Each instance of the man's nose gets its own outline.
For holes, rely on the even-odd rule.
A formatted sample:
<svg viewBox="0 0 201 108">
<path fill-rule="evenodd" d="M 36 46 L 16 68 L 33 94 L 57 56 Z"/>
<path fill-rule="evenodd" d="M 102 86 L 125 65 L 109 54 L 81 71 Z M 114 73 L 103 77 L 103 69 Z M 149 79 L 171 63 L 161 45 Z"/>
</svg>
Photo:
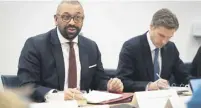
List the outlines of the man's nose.
<svg viewBox="0 0 201 108">
<path fill-rule="evenodd" d="M 69 25 L 75 25 L 75 23 L 72 17 L 69 22 Z"/>
</svg>

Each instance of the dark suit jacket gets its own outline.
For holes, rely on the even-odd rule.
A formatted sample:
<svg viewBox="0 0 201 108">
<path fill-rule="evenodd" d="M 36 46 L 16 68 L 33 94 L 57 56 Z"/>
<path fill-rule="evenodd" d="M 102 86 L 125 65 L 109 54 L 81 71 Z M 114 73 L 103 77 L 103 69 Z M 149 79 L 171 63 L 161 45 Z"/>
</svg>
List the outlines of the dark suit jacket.
<svg viewBox="0 0 201 108">
<path fill-rule="evenodd" d="M 124 91 L 131 92 L 136 91 L 140 91 L 145 90 L 145 88 L 149 82 L 154 81 L 154 69 L 152 60 L 151 53 L 147 38 L 146 33 L 145 34 L 135 37 L 125 42 L 120 53 L 119 59 L 118 70 L 117 68 L 118 76 L 122 81 L 124 85 Z M 164 79 L 169 80 L 171 74 L 175 74 L 173 75 L 175 76 L 177 81 L 181 83 L 188 83 L 187 79 L 188 75 L 188 73 L 183 70 L 184 65 L 182 61 L 179 57 L 179 53 L 174 43 L 170 42 L 169 42 L 162 48 L 161 49 L 162 64 L 161 77 Z"/>
<path fill-rule="evenodd" d="M 33 95 L 33 99 L 36 101 L 44 101 L 44 96 L 49 90 L 54 89 L 63 90 L 64 88 L 65 71 L 64 66 L 64 60 L 60 42 L 57 35 L 57 31 L 58 30 L 54 29 L 46 33 L 27 39 L 27 40 L 22 50 L 21 55 L 19 59 L 18 72 L 18 76 L 22 83 L 22 85 L 29 84 L 33 84 L 35 88 L 35 91 Z M 81 90 L 98 89 L 106 89 L 106 82 L 108 82 L 104 79 L 108 77 L 104 75 L 104 71 L 101 60 L 101 55 L 99 50 L 98 47 L 95 42 L 82 36 L 78 36 L 78 41 L 79 53 L 81 65 L 81 79 L 80 83 Z M 98 66 L 91 68 L 88 67 L 95 64 Z"/>
<path fill-rule="evenodd" d="M 199 77 L 201 77 L 201 46 L 198 50 L 196 55 L 193 60 L 192 65 L 191 72 L 192 76 Z"/>
</svg>

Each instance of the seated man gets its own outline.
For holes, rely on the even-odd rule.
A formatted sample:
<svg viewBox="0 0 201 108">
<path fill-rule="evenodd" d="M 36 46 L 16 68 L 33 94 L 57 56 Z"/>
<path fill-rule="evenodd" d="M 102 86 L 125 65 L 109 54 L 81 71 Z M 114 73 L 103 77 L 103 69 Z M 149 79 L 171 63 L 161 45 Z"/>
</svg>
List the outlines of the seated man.
<svg viewBox="0 0 201 108">
<path fill-rule="evenodd" d="M 196 56 L 194 58 L 192 63 L 192 67 L 190 71 L 192 75 L 192 76 L 197 77 L 201 77 L 201 47 L 200 47 L 197 52 Z"/>
<path fill-rule="evenodd" d="M 182 61 L 179 57 L 179 53 L 174 43 L 169 41 L 169 40 L 174 34 L 178 28 L 179 24 L 177 18 L 170 10 L 166 9 L 160 9 L 154 14 L 151 22 L 149 31 L 143 34 L 130 39 L 124 43 L 121 52 L 120 52 L 118 68 L 117 70 L 119 78 L 121 79 L 124 85 L 124 91 L 131 92 L 135 91 L 152 90 L 163 89 L 169 87 L 168 81 L 173 73 L 176 79 L 179 83 L 188 83 L 188 77 L 189 77 L 188 73 L 183 70 L 184 65 Z"/>
<path fill-rule="evenodd" d="M 114 92 L 121 92 L 123 89 L 123 85 L 121 81 L 117 78 L 111 79 L 108 83 L 106 82 L 110 79 L 105 75 L 101 60 L 101 55 L 97 45 L 94 41 L 80 35 L 79 34 L 83 24 L 84 16 L 84 11 L 81 5 L 78 1 L 62 1 L 57 8 L 56 15 L 54 16 L 56 28 L 51 30 L 46 33 L 33 37 L 29 38 L 26 42 L 22 50 L 21 55 L 19 59 L 18 72 L 18 76 L 21 81 L 23 86 L 24 85 L 30 84 L 34 85 L 35 90 L 32 96 L 32 98 L 36 101 L 42 102 L 46 100 L 48 96 L 57 90 L 64 91 L 65 93 L 64 98 L 65 100 L 76 99 L 83 99 L 82 94 L 80 90 L 88 91 L 89 89 L 94 90 L 106 90 Z"/>
</svg>

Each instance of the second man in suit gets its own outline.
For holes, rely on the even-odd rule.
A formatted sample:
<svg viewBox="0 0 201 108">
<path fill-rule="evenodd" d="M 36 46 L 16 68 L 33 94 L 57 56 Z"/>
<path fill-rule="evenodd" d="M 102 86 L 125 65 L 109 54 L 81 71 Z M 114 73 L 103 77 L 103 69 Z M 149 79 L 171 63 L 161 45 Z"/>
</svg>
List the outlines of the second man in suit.
<svg viewBox="0 0 201 108">
<path fill-rule="evenodd" d="M 185 72 L 183 63 L 179 56 L 179 53 L 174 43 L 169 41 L 179 27 L 179 23 L 177 17 L 168 9 L 160 9 L 154 14 L 151 22 L 149 31 L 143 34 L 130 39 L 124 43 L 119 57 L 118 72 L 118 76 L 122 81 L 124 85 L 124 91 L 133 92 L 133 91 L 154 90 L 168 88 L 169 85 L 168 81 L 173 73 L 178 83 L 188 83 L 189 74 Z"/>
</svg>

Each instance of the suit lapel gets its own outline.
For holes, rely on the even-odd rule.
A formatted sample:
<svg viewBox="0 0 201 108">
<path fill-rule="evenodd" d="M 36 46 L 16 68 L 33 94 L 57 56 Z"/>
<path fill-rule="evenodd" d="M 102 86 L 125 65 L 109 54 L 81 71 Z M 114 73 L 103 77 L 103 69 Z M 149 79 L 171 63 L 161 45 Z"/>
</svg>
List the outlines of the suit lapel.
<svg viewBox="0 0 201 108">
<path fill-rule="evenodd" d="M 162 63 L 161 66 L 162 64 L 161 68 L 162 66 L 161 72 L 161 76 L 163 76 L 165 70 L 165 66 L 167 66 L 167 61 L 166 63 L 167 59 L 166 47 L 165 45 L 162 49 L 161 47 L 161 59 Z"/>
<path fill-rule="evenodd" d="M 56 29 L 54 29 L 51 33 L 51 40 L 50 40 L 52 44 L 52 53 L 56 63 L 56 72 L 58 73 L 59 89 L 62 90 L 64 89 L 65 70 L 64 65 L 64 60 L 62 52 L 61 45 L 59 41 Z"/>
<path fill-rule="evenodd" d="M 81 80 L 80 85 L 81 89 L 85 89 L 85 84 L 84 86 L 85 83 L 83 82 L 87 82 L 85 81 L 87 80 L 83 81 L 85 77 L 86 78 L 88 70 L 88 65 L 89 67 L 88 61 L 88 57 L 87 46 L 83 43 L 85 43 L 83 37 L 81 36 L 79 36 L 78 39 L 79 54 L 80 58 L 81 68 Z"/>
<path fill-rule="evenodd" d="M 144 64 L 145 66 L 144 67 L 146 68 L 147 76 L 150 78 L 148 79 L 153 81 L 154 79 L 154 72 L 152 58 L 149 44 L 148 43 L 147 36 L 145 32 L 144 36 L 143 34 L 141 39 L 142 49 L 142 54 L 143 54 L 142 58 L 144 62 L 145 60 Z"/>
</svg>

